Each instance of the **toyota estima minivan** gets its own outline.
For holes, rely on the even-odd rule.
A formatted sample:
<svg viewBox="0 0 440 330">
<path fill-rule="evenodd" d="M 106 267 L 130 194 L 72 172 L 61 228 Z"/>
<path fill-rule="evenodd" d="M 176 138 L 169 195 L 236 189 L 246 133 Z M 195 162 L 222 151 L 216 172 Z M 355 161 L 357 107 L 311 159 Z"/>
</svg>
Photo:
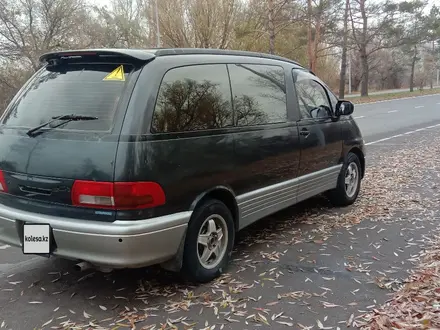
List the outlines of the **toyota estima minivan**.
<svg viewBox="0 0 440 330">
<path fill-rule="evenodd" d="M 353 203 L 357 198 L 365 170 L 364 145 L 360 130 L 351 116 L 353 103 L 338 99 L 318 77 L 298 64 L 287 59 L 258 53 L 204 49 L 155 49 L 151 50 L 100 49 L 54 52 L 41 56 L 42 67 L 20 90 L 0 118 L 0 242 L 21 248 L 24 254 L 62 257 L 99 268 L 133 268 L 159 264 L 168 270 L 181 271 L 190 280 L 205 282 L 213 279 L 224 271 L 228 263 L 237 232 L 260 219 L 318 194 L 325 193 L 334 205 L 345 206 Z"/>
</svg>

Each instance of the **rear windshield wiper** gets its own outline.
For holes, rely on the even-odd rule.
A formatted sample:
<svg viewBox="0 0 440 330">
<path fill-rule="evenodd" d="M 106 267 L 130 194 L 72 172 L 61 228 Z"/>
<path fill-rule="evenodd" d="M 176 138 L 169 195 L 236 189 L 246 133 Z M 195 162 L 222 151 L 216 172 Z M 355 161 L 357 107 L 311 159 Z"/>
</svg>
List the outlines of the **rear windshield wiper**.
<svg viewBox="0 0 440 330">
<path fill-rule="evenodd" d="M 36 135 L 35 133 L 42 128 L 43 128 L 55 121 L 62 121 L 62 122 L 56 125 L 51 127 L 51 128 L 55 128 L 65 124 L 71 121 L 78 121 L 93 120 L 97 120 L 98 118 L 99 117 L 80 115 L 71 114 L 67 115 L 63 115 L 52 117 L 52 120 L 51 120 L 31 129 L 26 132 L 27 135 L 32 137 Z"/>
</svg>

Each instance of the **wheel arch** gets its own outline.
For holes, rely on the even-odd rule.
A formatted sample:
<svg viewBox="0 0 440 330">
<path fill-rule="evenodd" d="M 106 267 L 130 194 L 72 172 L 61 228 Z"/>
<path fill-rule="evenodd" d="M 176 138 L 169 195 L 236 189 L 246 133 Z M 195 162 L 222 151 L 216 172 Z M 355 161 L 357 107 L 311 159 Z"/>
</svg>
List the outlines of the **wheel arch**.
<svg viewBox="0 0 440 330">
<path fill-rule="evenodd" d="M 191 204 L 189 210 L 193 211 L 203 202 L 208 199 L 215 199 L 219 200 L 225 204 L 231 212 L 234 220 L 235 230 L 238 231 L 239 229 L 239 212 L 238 205 L 236 199 L 235 194 L 232 189 L 225 186 L 216 186 L 198 195 Z M 182 268 L 184 248 L 186 237 L 186 231 L 180 243 L 178 251 L 174 258 L 160 265 L 165 269 L 171 271 L 177 272 Z"/>
<path fill-rule="evenodd" d="M 194 211 L 197 206 L 207 199 L 215 199 L 219 200 L 225 204 L 231 212 L 232 214 L 235 226 L 235 230 L 238 231 L 239 225 L 239 210 L 237 202 L 235 193 L 229 187 L 223 186 L 216 186 L 198 195 L 191 205 L 189 210 Z"/>
<path fill-rule="evenodd" d="M 355 154 L 359 159 L 361 166 L 361 178 L 364 178 L 366 168 L 365 161 L 365 156 L 361 149 L 358 147 L 353 147 L 348 151 L 347 156 L 350 152 Z"/>
</svg>

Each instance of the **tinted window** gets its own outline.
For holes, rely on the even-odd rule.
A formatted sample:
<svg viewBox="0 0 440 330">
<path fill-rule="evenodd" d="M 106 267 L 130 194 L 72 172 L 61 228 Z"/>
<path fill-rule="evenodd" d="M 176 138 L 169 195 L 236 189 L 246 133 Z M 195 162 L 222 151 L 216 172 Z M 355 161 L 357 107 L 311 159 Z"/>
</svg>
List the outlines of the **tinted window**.
<svg viewBox="0 0 440 330">
<path fill-rule="evenodd" d="M 230 88 L 228 75 L 226 65 L 198 65 L 172 69 L 165 74 L 159 92 L 153 117 L 152 126 L 153 132 L 176 132 L 215 129 L 232 126 L 232 112 Z"/>
<path fill-rule="evenodd" d="M 235 125 L 239 126 L 243 126 L 285 122 L 287 119 L 286 96 L 284 69 L 278 66 L 260 65 L 237 64 L 233 65 L 228 65 L 231 81 L 234 104 L 235 116 Z"/>
<path fill-rule="evenodd" d="M 338 99 L 330 90 L 328 93 L 332 107 L 333 111 L 336 109 L 337 101 L 338 103 Z"/>
<path fill-rule="evenodd" d="M 71 64 L 45 69 L 32 80 L 24 92 L 10 108 L 3 121 L 6 126 L 34 127 L 42 124 L 52 119 L 52 117 L 64 114 L 78 114 L 98 117 L 98 120 L 69 122 L 57 128 L 59 129 L 100 130 L 108 130 L 111 126 L 118 103 L 132 67 L 123 65 L 123 71 L 116 72 L 116 80 L 104 80 L 109 75 L 121 66 L 117 64 Z M 60 123 L 55 121 L 55 125 Z"/>
<path fill-rule="evenodd" d="M 305 119 L 310 118 L 324 118 L 329 117 L 329 111 L 331 111 L 331 106 L 325 90 L 323 86 L 313 79 L 311 75 L 302 73 L 298 73 L 297 78 L 295 82 L 295 86 L 300 109 L 301 117 Z"/>
</svg>

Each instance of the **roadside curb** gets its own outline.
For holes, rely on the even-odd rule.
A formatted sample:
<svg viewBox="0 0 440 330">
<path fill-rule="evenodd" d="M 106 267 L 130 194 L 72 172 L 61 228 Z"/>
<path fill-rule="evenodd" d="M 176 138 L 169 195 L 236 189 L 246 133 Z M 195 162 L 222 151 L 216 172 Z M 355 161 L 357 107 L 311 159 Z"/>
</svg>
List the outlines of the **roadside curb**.
<svg viewBox="0 0 440 330">
<path fill-rule="evenodd" d="M 405 100 L 417 98 L 428 97 L 436 96 L 440 96 L 440 93 L 436 93 L 438 94 L 432 94 L 415 96 L 400 98 L 391 99 L 372 102 L 362 103 L 358 104 L 354 103 L 355 107 L 361 106 L 363 105 L 367 105 L 379 103 L 391 102 L 392 101 Z"/>
</svg>

